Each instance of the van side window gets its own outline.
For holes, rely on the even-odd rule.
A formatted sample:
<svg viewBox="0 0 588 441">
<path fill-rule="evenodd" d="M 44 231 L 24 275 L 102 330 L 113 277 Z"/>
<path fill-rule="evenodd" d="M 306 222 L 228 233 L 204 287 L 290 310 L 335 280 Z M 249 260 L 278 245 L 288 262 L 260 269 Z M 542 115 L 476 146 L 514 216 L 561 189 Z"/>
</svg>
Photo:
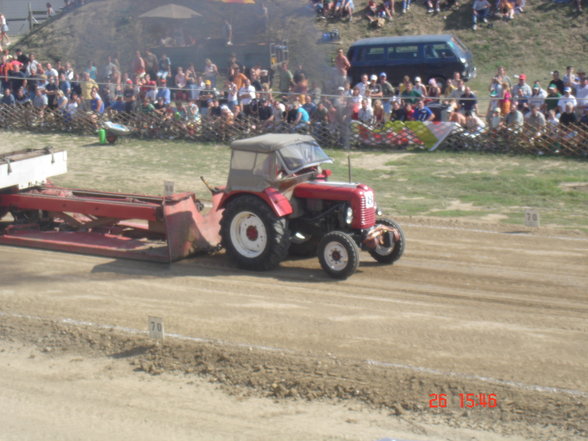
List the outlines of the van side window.
<svg viewBox="0 0 588 441">
<path fill-rule="evenodd" d="M 414 59 L 418 59 L 418 45 L 400 45 L 389 48 L 389 54 L 388 58 L 397 60 Z"/>
<path fill-rule="evenodd" d="M 384 47 L 369 47 L 364 53 L 362 59 L 362 60 L 367 61 L 373 61 L 384 60 L 385 58 L 385 53 L 386 51 Z"/>
<path fill-rule="evenodd" d="M 453 57 L 453 54 L 450 48 L 444 43 L 433 43 L 431 44 L 426 44 L 424 47 L 424 52 L 425 58 L 430 59 L 444 59 Z"/>
</svg>

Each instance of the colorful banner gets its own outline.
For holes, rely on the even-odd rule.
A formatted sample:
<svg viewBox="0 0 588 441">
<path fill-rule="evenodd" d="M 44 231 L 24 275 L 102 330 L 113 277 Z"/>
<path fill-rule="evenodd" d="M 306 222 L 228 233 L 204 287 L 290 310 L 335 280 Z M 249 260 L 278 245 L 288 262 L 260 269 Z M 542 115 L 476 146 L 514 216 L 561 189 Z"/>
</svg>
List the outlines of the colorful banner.
<svg viewBox="0 0 588 441">
<path fill-rule="evenodd" d="M 394 147 L 420 146 L 433 152 L 442 142 L 459 124 L 451 122 L 391 121 L 386 122 L 382 127 L 373 127 L 365 124 L 359 121 L 352 121 L 351 127 L 353 137 L 363 144 L 370 145 L 388 145 Z"/>
</svg>

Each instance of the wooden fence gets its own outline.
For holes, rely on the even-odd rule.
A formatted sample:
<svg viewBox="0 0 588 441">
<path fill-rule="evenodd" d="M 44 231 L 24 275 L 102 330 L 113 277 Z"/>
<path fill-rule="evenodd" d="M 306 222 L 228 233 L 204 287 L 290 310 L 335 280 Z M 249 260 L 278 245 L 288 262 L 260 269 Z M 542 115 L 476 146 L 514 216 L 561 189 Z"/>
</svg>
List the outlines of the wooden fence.
<svg viewBox="0 0 588 441">
<path fill-rule="evenodd" d="M 183 139 L 204 142 L 216 142 L 227 143 L 234 140 L 269 132 L 296 132 L 286 121 L 278 124 L 266 124 L 255 115 L 240 116 L 235 119 L 209 116 L 188 118 L 176 112 L 159 113 L 155 112 L 145 113 L 139 110 L 131 113 L 108 111 L 102 115 L 89 112 L 78 111 L 72 116 L 57 110 L 38 111 L 32 106 L 14 106 L 0 105 L 0 128 L 7 130 L 21 130 L 44 133 L 52 132 L 86 134 L 96 134 L 106 121 L 123 124 L 129 128 L 131 137 L 146 139 Z M 470 133 L 463 129 L 456 129 L 436 150 L 543 155 L 556 155 L 581 158 L 588 158 L 588 124 L 578 124 L 567 126 L 560 125 L 538 133 L 525 125 L 521 130 L 499 129 Z M 366 147 L 364 139 L 351 129 L 349 122 L 342 119 L 341 123 L 314 123 L 299 131 L 312 134 L 322 146 L 339 148 L 349 145 L 354 148 Z M 369 147 L 396 149 L 418 149 L 423 147 L 409 138 L 403 143 L 388 143 L 384 137 L 379 143 L 370 142 Z"/>
</svg>

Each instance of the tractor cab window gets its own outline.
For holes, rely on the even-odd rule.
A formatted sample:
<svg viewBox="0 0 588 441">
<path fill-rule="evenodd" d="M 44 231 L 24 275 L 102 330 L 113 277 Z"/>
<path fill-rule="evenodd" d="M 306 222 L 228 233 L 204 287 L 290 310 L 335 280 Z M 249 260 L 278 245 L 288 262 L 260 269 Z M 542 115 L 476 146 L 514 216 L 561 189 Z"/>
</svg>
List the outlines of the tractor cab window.
<svg viewBox="0 0 588 441">
<path fill-rule="evenodd" d="M 256 158 L 256 154 L 254 152 L 234 150 L 232 154 L 231 167 L 235 170 L 252 170 L 254 167 Z"/>
<path fill-rule="evenodd" d="M 332 162 L 332 160 L 321 148 L 317 143 L 295 143 L 279 149 L 279 154 L 285 166 L 290 173 L 295 173 L 306 168 L 316 166 L 322 163 Z"/>
</svg>

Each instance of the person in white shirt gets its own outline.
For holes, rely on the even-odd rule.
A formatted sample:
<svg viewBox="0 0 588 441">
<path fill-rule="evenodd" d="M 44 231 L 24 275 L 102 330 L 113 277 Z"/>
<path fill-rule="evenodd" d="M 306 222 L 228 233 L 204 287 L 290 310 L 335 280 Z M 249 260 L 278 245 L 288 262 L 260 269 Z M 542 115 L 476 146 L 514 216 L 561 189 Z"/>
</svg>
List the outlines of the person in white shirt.
<svg viewBox="0 0 588 441">
<path fill-rule="evenodd" d="M 370 125 L 374 122 L 373 121 L 374 116 L 372 107 L 369 104 L 367 99 L 363 99 L 361 103 L 361 107 L 358 113 L 358 119 L 365 124 Z"/>
<path fill-rule="evenodd" d="M 239 90 L 238 95 L 240 103 L 243 109 L 246 114 L 250 114 L 251 108 L 250 110 L 250 105 L 253 100 L 256 99 L 256 92 L 255 88 L 251 85 L 251 81 L 248 79 L 246 79 L 243 86 Z"/>
<path fill-rule="evenodd" d="M 588 109 L 588 77 L 584 77 L 581 81 L 576 88 L 576 94 L 577 106 L 576 108 L 579 114 L 582 115 L 583 111 Z"/>
<path fill-rule="evenodd" d="M 561 97 L 558 101 L 558 107 L 560 112 L 563 112 L 565 109 L 567 104 L 570 103 L 572 104 L 574 108 L 577 106 L 577 102 L 576 98 L 572 95 L 571 94 L 572 90 L 571 87 L 565 87 L 564 90 L 564 96 Z"/>
</svg>

